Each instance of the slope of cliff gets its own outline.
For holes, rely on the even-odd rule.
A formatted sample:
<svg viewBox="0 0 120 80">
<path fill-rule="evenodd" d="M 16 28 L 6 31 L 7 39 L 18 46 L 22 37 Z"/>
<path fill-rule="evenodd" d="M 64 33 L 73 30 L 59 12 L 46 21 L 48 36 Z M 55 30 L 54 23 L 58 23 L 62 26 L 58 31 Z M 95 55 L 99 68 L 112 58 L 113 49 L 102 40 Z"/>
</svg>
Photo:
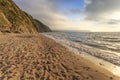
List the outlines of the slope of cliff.
<svg viewBox="0 0 120 80">
<path fill-rule="evenodd" d="M 36 19 L 34 19 L 34 24 L 35 24 L 38 31 L 39 32 L 51 32 L 51 29 L 47 26 L 43 24 L 43 23 Z"/>
<path fill-rule="evenodd" d="M 12 0 L 0 0 L 0 31 L 3 32 L 8 32 L 12 33 L 10 32 L 17 33 L 36 33 L 40 30 L 36 30 L 38 29 L 38 25 L 36 26 L 37 25 L 33 22 L 35 22 L 33 18 L 26 13 L 21 10 Z M 43 26 L 44 28 L 44 25 Z"/>
</svg>

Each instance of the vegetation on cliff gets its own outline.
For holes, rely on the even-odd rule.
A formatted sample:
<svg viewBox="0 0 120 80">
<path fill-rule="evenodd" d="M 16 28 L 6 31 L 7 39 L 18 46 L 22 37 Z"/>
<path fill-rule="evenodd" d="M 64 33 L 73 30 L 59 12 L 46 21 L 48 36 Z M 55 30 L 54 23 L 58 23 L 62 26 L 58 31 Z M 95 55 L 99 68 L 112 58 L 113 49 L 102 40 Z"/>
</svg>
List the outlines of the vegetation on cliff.
<svg viewBox="0 0 120 80">
<path fill-rule="evenodd" d="M 36 25 L 36 19 L 34 22 L 34 19 L 26 13 L 19 8 L 12 0 L 0 0 L 0 31 L 3 32 L 8 32 L 12 33 L 10 32 L 17 33 L 37 33 L 39 31 L 44 32 L 44 30 L 44 29 L 46 26 L 44 24 L 40 25 L 40 29 L 42 30 L 39 30 L 39 27 L 38 22 Z M 47 28 L 47 30 L 45 30 L 45 31 L 49 31 L 51 30 Z"/>
</svg>

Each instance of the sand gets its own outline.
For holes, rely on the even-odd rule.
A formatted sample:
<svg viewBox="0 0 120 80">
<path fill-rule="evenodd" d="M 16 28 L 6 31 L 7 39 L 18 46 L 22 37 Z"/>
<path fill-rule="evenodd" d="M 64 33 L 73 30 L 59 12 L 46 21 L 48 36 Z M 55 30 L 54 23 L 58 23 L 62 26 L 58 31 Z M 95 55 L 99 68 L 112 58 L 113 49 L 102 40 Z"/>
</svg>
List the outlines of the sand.
<svg viewBox="0 0 120 80">
<path fill-rule="evenodd" d="M 120 80 L 120 77 L 114 75 L 109 71 L 99 66 L 84 58 L 77 55 L 70 51 L 66 48 L 60 44 L 49 38 L 42 35 L 37 35 L 39 34 L 34 35 L 22 34 L 0 34 L 0 80 Z"/>
<path fill-rule="evenodd" d="M 83 54 L 83 52 L 96 57 L 102 59 L 111 63 L 120 67 L 120 53 L 111 52 L 110 50 L 102 50 L 96 47 L 89 46 L 84 44 L 85 43 L 72 41 L 66 38 L 62 38 L 61 36 L 56 37 L 55 34 L 57 33 L 50 33 L 54 35 L 51 35 L 47 33 L 42 33 L 42 35 L 44 35 L 56 41 L 66 47 L 70 47 L 70 49 L 73 48 L 71 49 L 76 49 L 78 53 L 79 51 L 80 55 L 82 51 Z M 76 53 L 76 51 L 72 51 L 75 53 Z M 65 36 L 64 34 L 63 36 Z"/>
<path fill-rule="evenodd" d="M 98 66 L 103 68 L 107 70 L 115 75 L 120 76 L 120 68 L 119 63 L 120 65 L 120 59 L 118 55 L 114 55 L 114 52 L 113 54 L 111 53 L 104 52 L 100 50 L 99 49 L 84 45 L 82 43 L 80 44 L 79 42 L 79 44 L 75 42 L 65 39 L 57 38 L 53 36 L 47 35 L 44 33 L 41 34 L 52 39 L 58 43 L 59 43 L 69 49 L 69 51 L 70 51 L 83 58 L 86 59 L 86 60 L 91 62 Z M 118 52 L 117 54 L 119 54 Z"/>
</svg>

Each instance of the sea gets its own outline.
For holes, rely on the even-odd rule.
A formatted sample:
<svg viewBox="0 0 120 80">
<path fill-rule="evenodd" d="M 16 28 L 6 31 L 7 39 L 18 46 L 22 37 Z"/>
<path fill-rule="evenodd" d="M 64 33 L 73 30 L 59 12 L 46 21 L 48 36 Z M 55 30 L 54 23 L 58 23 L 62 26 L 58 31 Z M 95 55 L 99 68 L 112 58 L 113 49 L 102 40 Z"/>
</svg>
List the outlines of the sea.
<svg viewBox="0 0 120 80">
<path fill-rule="evenodd" d="M 54 37 L 60 39 L 58 38 L 63 39 L 65 39 L 75 42 L 79 44 L 83 44 L 88 46 L 93 47 L 104 50 L 113 51 L 111 52 L 116 52 L 120 53 L 120 32 L 50 32 L 45 34 L 50 35 Z"/>
<path fill-rule="evenodd" d="M 103 51 L 104 54 L 106 55 L 105 60 L 107 60 L 113 63 L 115 63 L 115 64 L 120 66 L 120 32 L 68 32 L 62 31 L 59 31 L 55 32 L 48 32 L 43 34 L 51 36 L 59 40 L 66 40 L 77 43 L 78 44 L 80 44 L 91 47 L 92 48 L 94 48 L 98 50 Z M 108 54 L 113 54 L 113 56 L 108 58 L 107 59 Z M 101 56 L 104 58 L 104 57 L 102 54 Z"/>
</svg>

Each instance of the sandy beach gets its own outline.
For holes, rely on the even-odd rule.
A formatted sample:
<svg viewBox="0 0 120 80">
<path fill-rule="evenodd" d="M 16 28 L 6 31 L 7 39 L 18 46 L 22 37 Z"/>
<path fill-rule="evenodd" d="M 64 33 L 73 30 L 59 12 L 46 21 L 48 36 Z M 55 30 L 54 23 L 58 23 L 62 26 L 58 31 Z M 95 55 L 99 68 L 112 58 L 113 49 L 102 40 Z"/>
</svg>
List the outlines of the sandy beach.
<svg viewBox="0 0 120 80">
<path fill-rule="evenodd" d="M 65 47 L 51 39 L 42 35 L 34 34 L 35 35 L 23 34 L 0 34 L 0 80 L 120 80 L 120 77 L 117 76 L 108 70 L 95 64 L 88 60 L 75 54 L 69 50 Z"/>
</svg>

